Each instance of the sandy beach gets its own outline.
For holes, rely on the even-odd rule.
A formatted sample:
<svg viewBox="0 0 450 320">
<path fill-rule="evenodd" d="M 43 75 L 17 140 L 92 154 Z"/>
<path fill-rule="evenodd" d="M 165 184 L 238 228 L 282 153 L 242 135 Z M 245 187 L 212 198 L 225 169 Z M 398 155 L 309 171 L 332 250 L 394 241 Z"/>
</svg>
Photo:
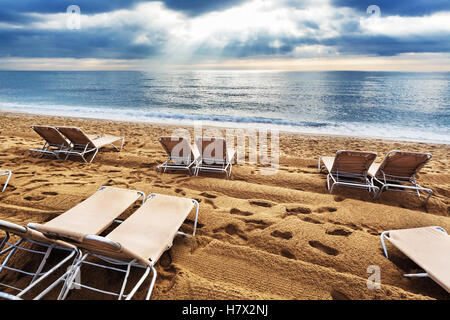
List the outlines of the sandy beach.
<svg viewBox="0 0 450 320">
<path fill-rule="evenodd" d="M 407 279 L 401 274 L 421 271 L 414 263 L 393 247 L 389 247 L 390 261 L 383 254 L 379 237 L 382 231 L 437 225 L 450 231 L 450 145 L 286 133 L 280 133 L 280 166 L 276 175 L 261 175 L 256 164 L 242 164 L 234 166 L 231 180 L 226 180 L 223 175 L 207 174 L 191 177 L 183 172 L 158 174 L 155 167 L 165 160 L 165 152 L 157 140 L 159 136 L 171 134 L 173 127 L 153 124 L 0 113 L 0 168 L 14 171 L 6 192 L 0 194 L 0 219 L 23 225 L 32 222 L 43 223 L 62 213 L 88 197 L 103 185 L 140 190 L 147 194 L 160 193 L 197 199 L 200 203 L 198 234 L 192 239 L 177 237 L 173 246 L 157 265 L 158 277 L 151 299 L 439 299 L 449 299 L 448 293 L 432 280 L 423 278 Z M 408 194 L 388 192 L 374 203 L 367 191 L 338 187 L 332 195 L 326 188 L 326 175 L 318 173 L 317 162 L 320 155 L 333 155 L 341 149 L 377 152 L 379 163 L 390 150 L 429 152 L 434 156 L 418 177 L 419 184 L 432 189 L 434 193 L 426 206 L 423 198 Z M 78 126 L 88 133 L 125 136 L 124 149 L 119 153 L 108 147 L 101 150 L 92 164 L 85 164 L 76 158 L 65 161 L 48 158 L 32 158 L 28 152 L 29 148 L 41 146 L 43 140 L 29 127 L 36 124 Z M 117 290 L 121 283 L 120 276 L 86 268 L 81 277 L 91 284 Z M 380 266 L 382 289 L 370 291 L 365 284 L 368 278 L 367 268 L 373 265 Z M 67 299 L 107 299 L 111 297 L 85 290 L 73 290 Z M 14 258 L 15 267 L 31 268 L 38 262 L 21 253 Z M 13 273 L 0 274 L 0 281 L 19 286 L 28 280 Z M 148 280 L 135 298 L 143 299 Z M 55 290 L 45 298 L 54 300 L 59 292 Z M 184 228 L 192 228 L 188 222 Z"/>
</svg>

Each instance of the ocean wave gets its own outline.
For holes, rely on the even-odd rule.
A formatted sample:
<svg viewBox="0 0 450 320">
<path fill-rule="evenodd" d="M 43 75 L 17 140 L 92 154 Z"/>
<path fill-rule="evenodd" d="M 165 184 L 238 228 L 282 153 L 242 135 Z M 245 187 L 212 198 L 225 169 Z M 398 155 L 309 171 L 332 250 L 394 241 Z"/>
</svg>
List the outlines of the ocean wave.
<svg viewBox="0 0 450 320">
<path fill-rule="evenodd" d="M 207 113 L 188 113 L 178 110 L 172 112 L 157 110 L 150 112 L 146 110 L 133 110 L 129 108 L 92 107 L 61 105 L 35 105 L 4 102 L 0 102 L 0 110 L 5 111 L 60 116 L 66 116 L 124 121 L 187 125 L 203 124 L 209 126 L 214 126 L 235 128 L 270 129 L 282 131 L 302 133 L 339 135 L 417 141 L 450 144 L 450 128 L 423 127 L 423 128 L 399 126 L 381 123 L 332 122 L 316 121 L 297 121 L 279 118 L 242 115 L 224 115 Z"/>
</svg>

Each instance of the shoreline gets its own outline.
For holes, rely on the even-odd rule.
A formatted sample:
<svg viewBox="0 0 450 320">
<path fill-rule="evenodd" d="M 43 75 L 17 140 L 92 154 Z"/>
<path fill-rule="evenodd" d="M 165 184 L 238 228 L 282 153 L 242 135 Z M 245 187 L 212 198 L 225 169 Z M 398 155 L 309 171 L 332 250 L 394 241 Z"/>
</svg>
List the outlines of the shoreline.
<svg viewBox="0 0 450 320">
<path fill-rule="evenodd" d="M 193 128 L 196 124 L 184 123 L 170 123 L 147 121 L 108 119 L 103 118 L 59 115 L 54 115 L 42 114 L 24 111 L 7 111 L 0 109 L 0 115 L 6 115 L 30 117 L 34 117 L 38 116 L 52 118 L 66 118 L 76 120 L 80 120 L 109 121 L 126 124 L 144 124 L 161 127 Z M 321 133 L 315 133 L 296 131 L 288 131 L 275 129 L 281 134 L 317 137 L 334 137 L 339 138 L 362 139 L 370 141 L 383 141 L 387 143 L 411 143 L 430 144 L 435 145 L 450 146 L 450 141 L 447 143 L 441 141 L 427 140 L 397 139 L 399 138 L 372 137 L 341 134 Z M 255 127 L 250 126 L 248 127 L 228 127 L 218 122 L 215 124 L 201 124 L 206 121 L 199 120 L 194 122 L 200 123 L 203 128 L 217 128 L 220 130 L 232 129 L 253 130 L 259 130 L 254 122 Z M 261 124 L 262 127 L 265 124 Z"/>
<path fill-rule="evenodd" d="M 312 299 L 397 300 L 449 299 L 448 293 L 431 279 L 405 279 L 402 274 L 418 272 L 416 264 L 389 246 L 390 259 L 385 259 L 380 241 L 382 231 L 439 225 L 450 232 L 450 149 L 448 145 L 320 135 L 280 133 L 280 154 L 278 171 L 273 175 L 260 175 L 258 164 L 248 163 L 233 165 L 232 179 L 228 180 L 221 174 L 205 173 L 191 177 L 183 172 L 156 173 L 156 166 L 165 161 L 166 155 L 157 138 L 172 133 L 173 125 L 35 115 L 2 112 L 0 119 L 0 169 L 9 169 L 14 173 L 7 188 L 0 196 L 0 219 L 20 225 L 46 222 L 65 212 L 93 194 L 101 186 L 108 185 L 150 193 L 158 193 L 199 200 L 200 206 L 196 238 L 176 237 L 168 258 L 166 253 L 156 267 L 158 275 L 152 297 L 156 300 L 308 300 Z M 373 151 L 378 153 L 377 163 L 391 150 L 431 152 L 434 158 L 419 173 L 418 183 L 435 191 L 427 204 L 415 195 L 387 191 L 375 202 L 366 190 L 338 187 L 331 195 L 326 188 L 326 175 L 317 171 L 318 156 L 332 156 L 340 149 Z M 79 159 L 57 160 L 50 157 L 31 157 L 27 149 L 42 146 L 43 140 L 29 127 L 34 124 L 78 126 L 89 134 L 108 134 L 126 137 L 122 152 L 117 152 L 111 147 L 101 148 L 92 164 L 85 164 Z M 112 274 L 87 266 L 83 274 L 92 286 L 117 291 Z M 383 274 L 381 290 L 367 289 L 367 267 L 378 265 Z M 73 290 L 69 298 L 86 300 L 111 299 L 102 294 L 85 290 Z M 15 256 L 15 267 L 22 267 L 34 261 L 24 252 Z M 21 286 L 26 279 L 12 275 L 7 279 L 15 286 Z M 144 299 L 149 280 L 137 293 L 136 299 Z M 126 219 L 137 208 L 130 208 L 122 218 Z M 46 298 L 55 299 L 59 292 L 51 292 Z M 192 223 L 184 223 L 184 231 L 191 230 Z"/>
</svg>

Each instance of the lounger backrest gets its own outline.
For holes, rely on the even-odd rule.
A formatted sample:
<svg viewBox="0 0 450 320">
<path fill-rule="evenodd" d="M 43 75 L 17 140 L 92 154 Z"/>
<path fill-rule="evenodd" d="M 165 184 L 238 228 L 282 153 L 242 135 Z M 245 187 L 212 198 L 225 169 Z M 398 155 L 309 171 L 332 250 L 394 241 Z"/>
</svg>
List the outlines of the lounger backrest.
<svg viewBox="0 0 450 320">
<path fill-rule="evenodd" d="M 66 241 L 71 241 L 80 242 L 86 235 L 93 234 L 99 234 L 112 224 L 112 222 L 128 209 L 134 203 L 143 195 L 139 191 L 110 187 L 105 187 L 71 209 L 44 224 L 29 224 L 30 227 L 41 232 L 46 236 L 53 239 L 60 239 Z"/>
<path fill-rule="evenodd" d="M 100 237 L 93 235 L 84 237 L 83 241 L 78 245 L 90 252 L 107 256 L 112 258 L 130 260 L 136 259 L 140 263 L 144 265 L 152 265 L 157 261 L 164 252 L 172 246 L 172 242 L 181 226 L 189 215 L 194 206 L 194 201 L 190 199 L 172 196 L 162 195 L 155 195 L 110 233 L 105 237 Z"/>
<path fill-rule="evenodd" d="M 173 137 L 166 136 L 162 137 L 159 137 L 158 140 L 159 141 L 170 158 L 175 161 L 179 160 L 179 161 L 187 164 L 194 160 L 198 158 L 198 150 L 196 153 L 196 149 L 192 147 L 188 139 L 184 137 Z"/>
<path fill-rule="evenodd" d="M 345 173 L 359 175 L 365 175 L 367 172 L 370 166 L 376 158 L 377 154 L 372 152 L 352 151 L 338 151 L 335 158 L 331 172 L 334 173 Z"/>
<path fill-rule="evenodd" d="M 80 128 L 74 127 L 57 127 L 57 130 L 63 134 L 65 136 L 75 145 L 87 145 L 90 147 L 95 147 L 95 145 L 91 140 Z"/>
<path fill-rule="evenodd" d="M 418 265 L 427 272 L 428 276 L 441 285 L 445 289 L 450 293 L 450 274 L 449 270 L 450 256 L 450 237 L 447 233 L 437 229 L 436 227 L 425 227 L 423 228 L 396 230 L 389 232 L 389 241 Z"/>
<path fill-rule="evenodd" d="M 214 163 L 222 163 L 226 161 L 227 157 L 227 147 L 225 138 L 203 137 L 196 137 L 195 142 L 201 154 L 202 160 L 207 163 L 209 162 Z"/>
<path fill-rule="evenodd" d="M 53 146 L 68 146 L 69 144 L 67 141 L 55 127 L 45 126 L 31 126 L 32 129 L 38 134 L 49 144 Z"/>
<path fill-rule="evenodd" d="M 2 220 L 0 220 L 0 230 L 17 235 L 18 236 L 25 239 L 37 241 L 43 243 L 51 244 L 55 243 L 55 241 L 46 237 L 41 233 L 37 231 L 31 229 L 27 227 L 22 226 Z M 73 246 L 67 243 L 60 241 L 56 241 L 57 245 L 68 248 L 74 248 Z"/>
<path fill-rule="evenodd" d="M 405 152 L 403 151 L 390 151 L 387 155 L 378 169 L 377 176 L 382 176 L 382 173 L 392 176 L 401 177 L 413 177 L 431 158 L 433 156 L 429 153 Z"/>
</svg>

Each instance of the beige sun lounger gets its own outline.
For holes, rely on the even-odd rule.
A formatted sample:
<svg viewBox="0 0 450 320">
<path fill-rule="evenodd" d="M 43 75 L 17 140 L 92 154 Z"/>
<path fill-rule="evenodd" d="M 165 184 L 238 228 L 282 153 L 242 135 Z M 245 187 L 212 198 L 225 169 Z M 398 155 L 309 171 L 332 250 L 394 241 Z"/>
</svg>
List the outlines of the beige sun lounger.
<svg viewBox="0 0 450 320">
<path fill-rule="evenodd" d="M 1 192 L 3 193 L 6 189 L 12 175 L 12 172 L 8 170 L 0 170 L 0 176 L 7 176 L 7 177 Z"/>
<path fill-rule="evenodd" d="M 41 148 L 29 149 L 30 154 L 33 155 L 34 152 L 39 153 L 41 157 L 46 154 L 48 154 L 59 158 L 59 154 L 64 151 L 68 150 L 70 146 L 70 142 L 65 139 L 62 135 L 55 127 L 47 126 L 31 126 L 32 129 L 40 136 L 44 139 L 45 143 Z"/>
<path fill-rule="evenodd" d="M 380 196 L 382 192 L 386 190 L 397 191 L 416 194 L 420 197 L 420 190 L 429 193 L 426 199 L 426 203 L 434 192 L 431 189 L 422 187 L 416 183 L 416 175 L 423 167 L 427 163 L 431 160 L 432 156 L 430 153 L 404 152 L 405 151 L 390 151 L 386 156 L 382 163 L 376 163 L 372 164 L 367 174 L 372 178 L 372 182 L 378 182 L 382 186 L 379 190 L 376 199 Z"/>
<path fill-rule="evenodd" d="M 410 274 L 405 274 L 404 277 L 429 277 L 443 287 L 450 294 L 450 237 L 444 229 L 438 226 L 420 228 L 386 231 L 381 234 L 381 241 L 384 252 L 388 259 L 388 255 L 385 240 L 387 240 L 424 270 L 426 273 Z"/>
<path fill-rule="evenodd" d="M 63 134 L 72 144 L 71 148 L 62 152 L 66 154 L 66 159 L 71 155 L 80 156 L 86 163 L 88 162 L 85 157 L 85 155 L 94 152 L 94 154 L 89 162 L 92 162 L 96 156 L 100 148 L 110 145 L 114 147 L 117 151 L 121 151 L 123 147 L 124 141 L 124 137 L 113 136 L 107 135 L 89 135 L 84 133 L 80 128 L 74 127 L 57 127 L 57 130 Z M 120 149 L 113 144 L 118 141 L 121 141 Z"/>
<path fill-rule="evenodd" d="M 377 154 L 372 152 L 350 151 L 341 150 L 336 152 L 336 157 L 327 157 L 323 156 L 319 157 L 318 166 L 319 173 L 324 169 L 326 169 L 328 173 L 327 178 L 327 187 L 332 194 L 334 186 L 339 185 L 358 188 L 368 189 L 369 192 L 374 192 L 375 194 L 378 189 L 367 177 L 367 173 L 370 166 L 376 158 Z"/>
<path fill-rule="evenodd" d="M 224 172 L 227 179 L 231 178 L 232 168 L 233 163 L 235 159 L 235 150 L 227 147 L 226 141 L 224 138 L 204 137 L 196 137 L 195 142 L 197 147 L 200 151 L 201 156 L 200 160 L 196 166 L 195 172 L 196 176 L 201 170 L 210 171 Z"/>
<path fill-rule="evenodd" d="M 18 297 L 22 296 L 38 283 L 57 269 L 56 267 L 52 268 L 48 273 L 41 273 L 43 269 L 47 259 L 53 249 L 72 250 L 71 254 L 57 265 L 58 268 L 76 254 L 78 258 L 79 250 L 67 242 L 74 242 L 73 234 L 77 234 L 77 232 L 85 232 L 91 234 L 99 234 L 109 226 L 126 210 L 141 197 L 145 200 L 145 196 L 142 192 L 138 191 L 109 187 L 102 187 L 93 195 L 71 209 L 42 225 L 49 231 L 44 235 L 40 232 L 33 229 L 34 223 L 31 223 L 26 227 L 19 226 L 5 221 L 0 220 L 0 229 L 6 233 L 6 236 L 1 244 L 0 251 L 0 256 L 8 254 L 0 267 L 0 272 L 4 270 L 9 270 L 32 276 L 32 280 L 29 286 L 24 289 L 15 288 L 4 284 L 2 284 L 19 291 Z M 39 251 L 35 250 L 31 252 L 43 255 L 41 263 L 36 272 L 32 273 L 10 267 L 6 265 L 16 250 L 28 251 L 30 250 L 20 245 L 25 241 L 33 243 L 47 248 L 47 251 Z M 51 231 L 54 228 L 62 228 L 66 231 L 64 235 L 58 235 L 58 238 L 53 237 Z M 11 232 L 20 238 L 18 242 L 14 244 L 8 244 Z M 8 246 L 7 248 L 3 250 L 4 246 Z M 49 291 L 55 286 L 51 286 Z M 40 277 L 38 281 L 36 277 Z"/>
<path fill-rule="evenodd" d="M 76 242 L 77 247 L 85 251 L 85 255 L 75 263 L 75 272 L 68 272 L 58 280 L 66 282 L 59 298 L 64 299 L 73 285 L 79 285 L 84 288 L 130 300 L 152 270 L 153 277 L 145 299 L 149 300 L 157 275 L 154 266 L 164 252 L 172 246 L 173 240 L 177 234 L 188 236 L 188 234 L 178 231 L 191 212 L 196 206 L 192 236 L 195 235 L 197 223 L 199 206 L 197 200 L 165 195 L 151 194 L 145 204 L 106 236 L 102 237 L 84 232 L 77 233 Z M 88 286 L 74 281 L 83 263 L 93 265 L 86 260 L 89 256 L 94 256 L 113 265 L 123 265 L 127 267 L 126 271 L 105 265 L 95 264 L 96 266 L 125 273 L 123 284 L 119 293 L 110 292 Z M 133 288 L 129 294 L 124 294 L 131 267 L 145 269 L 144 274 Z M 39 224 L 32 227 L 42 232 L 46 235 L 49 233 L 53 236 L 64 239 L 66 232 L 63 228 L 55 229 L 49 229 Z"/>
<path fill-rule="evenodd" d="M 159 137 L 158 140 L 166 152 L 168 157 L 166 161 L 162 164 L 157 166 L 157 171 L 163 170 L 164 173 L 167 169 L 172 170 L 187 170 L 190 176 L 191 174 L 191 168 L 195 166 L 198 162 L 200 158 L 200 154 L 196 146 L 192 146 L 189 141 L 189 140 L 183 137 L 170 137 L 166 136 L 164 137 Z"/>
</svg>

